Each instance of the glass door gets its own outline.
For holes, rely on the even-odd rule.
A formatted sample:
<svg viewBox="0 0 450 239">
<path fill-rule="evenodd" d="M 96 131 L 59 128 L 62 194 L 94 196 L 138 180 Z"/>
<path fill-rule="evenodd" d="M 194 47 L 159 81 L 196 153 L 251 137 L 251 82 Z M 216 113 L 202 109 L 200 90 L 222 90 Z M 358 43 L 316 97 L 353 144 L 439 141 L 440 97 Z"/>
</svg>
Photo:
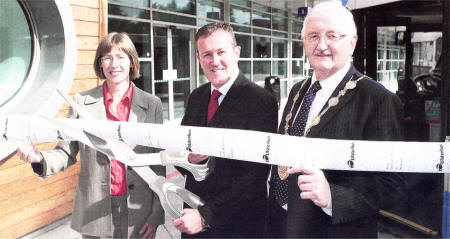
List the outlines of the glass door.
<svg viewBox="0 0 450 239">
<path fill-rule="evenodd" d="M 178 119 L 184 115 L 185 108 L 190 91 L 190 78 L 194 79 L 191 73 L 191 67 L 194 55 L 192 54 L 193 50 L 193 37 L 192 30 L 178 29 L 173 26 L 169 27 L 153 26 L 154 44 L 154 67 L 155 93 L 161 100 L 163 104 L 163 111 L 164 121 Z"/>
</svg>

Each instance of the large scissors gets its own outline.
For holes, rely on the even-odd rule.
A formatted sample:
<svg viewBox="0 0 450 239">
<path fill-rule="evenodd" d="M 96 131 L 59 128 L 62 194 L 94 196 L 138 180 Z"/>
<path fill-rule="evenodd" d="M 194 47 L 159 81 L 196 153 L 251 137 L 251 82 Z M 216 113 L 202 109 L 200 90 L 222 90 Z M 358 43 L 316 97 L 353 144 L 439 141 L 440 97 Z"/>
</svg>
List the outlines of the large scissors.
<svg viewBox="0 0 450 239">
<path fill-rule="evenodd" d="M 67 124 L 52 118 L 44 117 L 47 120 L 59 128 L 66 134 L 75 139 L 107 155 L 110 159 L 113 158 L 131 167 L 149 186 L 159 197 L 163 209 L 167 212 L 174 218 L 178 218 L 182 215 L 175 208 L 167 196 L 171 194 L 176 195 L 192 208 L 197 208 L 205 203 L 196 195 L 188 190 L 168 181 L 165 177 L 158 176 L 148 165 L 174 165 L 182 167 L 190 171 L 197 180 L 202 180 L 209 174 L 209 169 L 207 165 L 200 165 L 192 164 L 187 161 L 188 152 L 175 152 L 161 151 L 160 153 L 142 154 L 137 154 L 124 141 L 104 139 L 99 137 L 85 130 L 81 131 L 69 124 Z M 81 118 L 88 119 L 95 119 L 90 113 L 80 106 L 69 97 L 58 90 L 61 95 L 78 114 Z"/>
</svg>

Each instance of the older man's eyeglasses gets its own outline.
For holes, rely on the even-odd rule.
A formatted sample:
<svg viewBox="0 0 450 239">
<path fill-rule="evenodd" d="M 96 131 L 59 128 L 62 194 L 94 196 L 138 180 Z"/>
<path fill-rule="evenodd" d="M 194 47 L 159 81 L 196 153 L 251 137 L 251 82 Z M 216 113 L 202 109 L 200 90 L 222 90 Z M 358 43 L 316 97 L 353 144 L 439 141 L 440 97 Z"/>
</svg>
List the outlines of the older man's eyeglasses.
<svg viewBox="0 0 450 239">
<path fill-rule="evenodd" d="M 331 33 L 321 34 L 317 34 L 315 33 L 307 35 L 305 39 L 306 39 L 307 42 L 312 43 L 318 43 L 322 37 L 323 37 L 326 43 L 329 44 L 333 43 L 340 40 L 345 37 L 350 35 L 344 34 L 342 34 L 334 32 L 329 32 Z"/>
<path fill-rule="evenodd" d="M 126 63 L 130 60 L 129 59 L 127 56 L 121 55 L 114 56 L 110 55 L 109 55 L 102 57 L 101 60 L 103 63 L 108 64 L 112 62 L 113 60 L 117 60 L 119 63 L 124 64 L 122 63 Z"/>
</svg>

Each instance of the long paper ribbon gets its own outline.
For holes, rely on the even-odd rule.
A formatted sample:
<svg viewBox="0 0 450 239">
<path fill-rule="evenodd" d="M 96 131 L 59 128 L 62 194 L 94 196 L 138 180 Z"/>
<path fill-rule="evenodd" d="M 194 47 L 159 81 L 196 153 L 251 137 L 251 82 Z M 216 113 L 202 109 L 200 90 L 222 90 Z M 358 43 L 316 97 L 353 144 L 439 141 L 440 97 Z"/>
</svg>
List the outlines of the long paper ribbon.
<svg viewBox="0 0 450 239">
<path fill-rule="evenodd" d="M 177 151 L 187 150 L 194 153 L 253 162 L 286 166 L 308 165 L 323 169 L 369 171 L 443 173 L 450 173 L 450 166 L 448 158 L 450 147 L 450 143 L 373 141 L 341 140 L 306 138 L 243 130 L 152 124 L 93 120 L 63 119 L 59 118 L 54 120 L 60 120 L 69 123 L 80 131 L 84 130 L 105 139 L 121 140 L 129 144 L 135 144 Z M 56 128 L 43 118 L 31 118 L 16 116 L 0 117 L 0 139 L 5 141 L 22 140 L 29 138 L 34 142 L 47 142 L 72 139 L 62 134 L 65 130 Z"/>
</svg>

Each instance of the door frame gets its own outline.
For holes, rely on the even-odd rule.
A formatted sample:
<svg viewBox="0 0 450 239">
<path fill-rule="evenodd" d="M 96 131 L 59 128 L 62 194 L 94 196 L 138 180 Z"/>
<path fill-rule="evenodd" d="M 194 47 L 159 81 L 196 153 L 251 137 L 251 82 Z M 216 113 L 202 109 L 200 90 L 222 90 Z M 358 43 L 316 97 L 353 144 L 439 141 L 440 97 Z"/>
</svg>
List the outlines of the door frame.
<svg viewBox="0 0 450 239">
<path fill-rule="evenodd" d="M 189 88 L 190 86 L 189 93 L 197 86 L 197 73 L 195 48 L 194 44 L 195 32 L 196 27 L 194 26 L 190 27 L 182 26 L 176 24 L 164 23 L 153 23 L 152 26 L 152 51 L 154 51 L 154 42 L 153 33 L 154 27 L 165 28 L 167 29 L 167 67 L 169 71 L 176 70 L 173 65 L 173 56 L 172 52 L 173 48 L 173 42 L 172 31 L 176 29 L 186 30 L 189 31 L 189 57 L 190 71 L 189 75 L 190 79 Z M 176 78 L 174 74 L 169 74 L 168 81 L 168 120 L 170 121 L 175 120 L 174 91 L 174 81 Z M 152 62 L 152 74 L 153 84 L 155 79 L 154 75 L 155 71 L 154 59 Z M 156 95 L 156 89 L 153 85 L 154 90 L 154 94 Z"/>
</svg>

